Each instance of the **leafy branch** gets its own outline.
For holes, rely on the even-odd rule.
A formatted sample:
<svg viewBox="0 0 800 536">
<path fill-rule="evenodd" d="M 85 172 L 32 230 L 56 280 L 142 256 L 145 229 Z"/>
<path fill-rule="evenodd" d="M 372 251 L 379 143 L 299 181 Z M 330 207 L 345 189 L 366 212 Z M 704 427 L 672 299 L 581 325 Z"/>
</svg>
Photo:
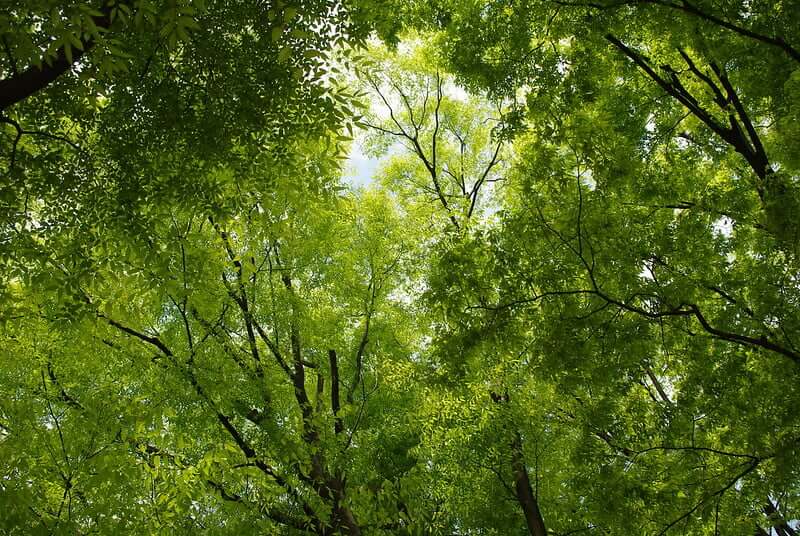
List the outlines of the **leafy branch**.
<svg viewBox="0 0 800 536">
<path fill-rule="evenodd" d="M 800 52 L 786 41 L 784 37 L 767 35 L 735 23 L 703 10 L 687 0 L 672 1 L 668 0 L 615 0 L 607 3 L 587 1 L 550 0 L 559 6 L 578 7 L 585 7 L 600 10 L 611 10 L 626 6 L 635 6 L 652 5 L 680 11 L 743 36 L 765 44 L 779 48 L 794 60 L 800 62 Z"/>
<path fill-rule="evenodd" d="M 662 67 L 668 77 L 661 76 L 653 67 L 645 56 L 626 45 L 611 33 L 604 37 L 642 70 L 665 91 L 683 105 L 697 118 L 744 157 L 758 178 L 756 188 L 760 198 L 764 201 L 766 177 L 774 172 L 759 136 L 737 93 L 723 69 L 713 61 L 709 64 L 721 87 L 706 74 L 700 71 L 690 56 L 684 50 L 679 50 L 690 71 L 707 86 L 714 96 L 714 103 L 728 116 L 729 126 L 723 124 L 685 87 L 676 71 L 669 64 Z"/>
</svg>

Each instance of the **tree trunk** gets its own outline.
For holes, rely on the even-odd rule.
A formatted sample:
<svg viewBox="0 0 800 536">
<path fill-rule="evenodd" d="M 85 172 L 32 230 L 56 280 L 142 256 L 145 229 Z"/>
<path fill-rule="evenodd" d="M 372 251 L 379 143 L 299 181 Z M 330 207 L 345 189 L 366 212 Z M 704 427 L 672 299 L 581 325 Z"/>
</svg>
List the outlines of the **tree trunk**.
<svg viewBox="0 0 800 536">
<path fill-rule="evenodd" d="M 512 467 L 514 476 L 515 490 L 517 499 L 524 513 L 529 532 L 533 536 L 546 536 L 547 532 L 545 526 L 539 507 L 537 498 L 534 496 L 524 459 L 522 448 L 522 439 L 519 433 L 515 431 L 512 446 Z"/>
</svg>

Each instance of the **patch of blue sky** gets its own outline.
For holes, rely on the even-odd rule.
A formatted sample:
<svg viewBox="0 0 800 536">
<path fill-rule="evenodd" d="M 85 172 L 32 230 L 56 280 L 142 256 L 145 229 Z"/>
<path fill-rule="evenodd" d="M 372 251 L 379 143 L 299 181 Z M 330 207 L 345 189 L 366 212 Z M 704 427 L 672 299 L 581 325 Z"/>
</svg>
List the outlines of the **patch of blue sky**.
<svg viewBox="0 0 800 536">
<path fill-rule="evenodd" d="M 362 144 L 362 138 L 360 135 L 353 143 L 346 163 L 343 175 L 344 182 L 354 188 L 364 187 L 370 184 L 374 178 L 379 166 L 381 159 L 364 154 Z"/>
</svg>

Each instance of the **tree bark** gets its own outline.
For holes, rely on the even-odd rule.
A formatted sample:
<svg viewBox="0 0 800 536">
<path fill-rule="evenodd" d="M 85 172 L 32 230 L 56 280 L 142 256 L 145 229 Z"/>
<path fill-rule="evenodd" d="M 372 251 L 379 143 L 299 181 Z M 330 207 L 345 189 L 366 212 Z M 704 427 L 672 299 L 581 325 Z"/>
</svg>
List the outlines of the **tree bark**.
<svg viewBox="0 0 800 536">
<path fill-rule="evenodd" d="M 515 431 L 512 446 L 512 467 L 514 476 L 515 490 L 517 499 L 524 513 L 529 532 L 533 536 L 547 536 L 545 525 L 539 508 L 538 501 L 533 492 L 524 459 L 522 448 L 522 440 L 519 433 Z"/>
<path fill-rule="evenodd" d="M 95 46 L 95 40 L 91 37 L 80 38 L 82 49 L 72 47 L 71 61 L 67 56 L 65 46 L 61 46 L 56 53 L 56 57 L 49 64 L 42 58 L 40 67 L 32 66 L 19 73 L 0 81 L 0 110 L 4 110 L 17 103 L 44 89 L 65 73 L 84 55 Z M 93 17 L 94 24 L 100 30 L 107 30 L 111 25 L 111 15 L 112 5 L 105 4 L 100 10 L 101 15 Z"/>
</svg>

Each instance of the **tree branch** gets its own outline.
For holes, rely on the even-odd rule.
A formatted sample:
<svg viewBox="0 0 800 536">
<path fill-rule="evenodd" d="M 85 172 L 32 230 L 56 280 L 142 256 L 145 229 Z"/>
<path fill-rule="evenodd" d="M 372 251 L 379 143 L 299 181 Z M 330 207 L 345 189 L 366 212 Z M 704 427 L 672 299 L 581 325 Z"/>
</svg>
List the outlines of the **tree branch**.
<svg viewBox="0 0 800 536">
<path fill-rule="evenodd" d="M 70 46 L 71 58 L 68 58 L 66 45 L 59 46 L 55 57 L 52 61 L 47 57 L 40 59 L 40 67 L 32 66 L 21 72 L 12 72 L 12 77 L 0 80 L 0 110 L 3 110 L 19 102 L 44 89 L 65 73 L 88 52 L 95 46 L 96 41 L 94 36 L 84 34 L 77 37 L 82 44 L 79 48 Z M 117 3 L 103 2 L 99 15 L 92 18 L 92 22 L 96 27 L 98 32 L 107 30 L 111 25 L 111 12 Z M 129 0 L 118 3 L 130 4 Z"/>
<path fill-rule="evenodd" d="M 584 7 L 601 10 L 614 9 L 624 6 L 647 4 L 655 5 L 684 12 L 731 31 L 737 34 L 781 49 L 793 60 L 800 62 L 800 52 L 789 44 L 783 37 L 765 35 L 723 19 L 712 14 L 703 11 L 687 0 L 681 0 L 677 3 L 663 0 L 623 0 L 605 4 L 598 2 L 585 1 L 550 0 L 559 5 L 574 7 Z"/>
<path fill-rule="evenodd" d="M 331 375 L 331 406 L 334 419 L 334 431 L 336 435 L 341 434 L 344 428 L 341 418 L 338 414 L 340 410 L 339 376 L 337 355 L 335 349 L 330 349 L 328 352 Z"/>
</svg>

